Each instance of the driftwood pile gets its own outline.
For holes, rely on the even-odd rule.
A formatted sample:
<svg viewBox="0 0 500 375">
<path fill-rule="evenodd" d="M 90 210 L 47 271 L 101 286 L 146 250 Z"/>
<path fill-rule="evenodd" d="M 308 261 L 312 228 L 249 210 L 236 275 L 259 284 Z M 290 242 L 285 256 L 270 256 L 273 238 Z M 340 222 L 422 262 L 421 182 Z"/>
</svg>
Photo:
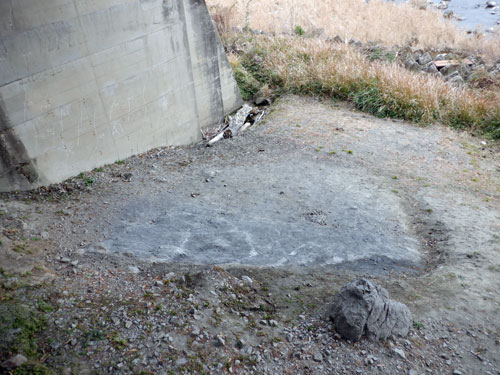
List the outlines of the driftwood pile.
<svg viewBox="0 0 500 375">
<path fill-rule="evenodd" d="M 208 147 L 212 146 L 216 142 L 224 138 L 231 138 L 237 135 L 238 133 L 247 129 L 258 122 L 263 118 L 265 111 L 257 108 L 252 107 L 248 104 L 244 104 L 243 107 L 238 110 L 234 116 L 228 116 L 228 119 L 217 132 L 215 136 L 210 139 L 207 144 Z"/>
</svg>

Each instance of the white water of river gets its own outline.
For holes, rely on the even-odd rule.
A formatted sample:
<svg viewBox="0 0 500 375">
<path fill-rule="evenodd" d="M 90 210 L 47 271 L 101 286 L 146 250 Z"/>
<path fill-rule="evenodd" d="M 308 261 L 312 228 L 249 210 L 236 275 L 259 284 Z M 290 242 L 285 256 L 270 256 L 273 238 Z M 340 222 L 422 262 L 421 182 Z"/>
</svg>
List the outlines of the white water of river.
<svg viewBox="0 0 500 375">
<path fill-rule="evenodd" d="M 447 9 L 452 11 L 456 15 L 465 18 L 461 21 L 456 21 L 459 26 L 463 29 L 469 30 L 473 30 L 479 27 L 486 29 L 497 26 L 500 21 L 500 2 L 497 1 L 497 9 L 486 8 L 486 0 L 451 0 Z M 433 0 L 435 4 L 439 4 L 440 0 Z M 406 0 L 397 0 L 399 3 L 406 2 Z"/>
</svg>

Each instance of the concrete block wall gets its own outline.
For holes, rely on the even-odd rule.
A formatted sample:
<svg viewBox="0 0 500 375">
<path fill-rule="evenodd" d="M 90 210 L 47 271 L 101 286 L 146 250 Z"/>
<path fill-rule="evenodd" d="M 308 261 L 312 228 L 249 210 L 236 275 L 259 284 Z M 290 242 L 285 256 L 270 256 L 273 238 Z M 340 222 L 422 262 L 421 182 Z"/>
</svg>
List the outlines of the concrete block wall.
<svg viewBox="0 0 500 375">
<path fill-rule="evenodd" d="M 0 191 L 22 190 L 61 181 L 79 173 L 159 146 L 187 144 L 201 140 L 201 133 L 217 125 L 229 113 L 241 106 L 241 98 L 215 28 L 203 0 L 0 0 Z"/>
</svg>

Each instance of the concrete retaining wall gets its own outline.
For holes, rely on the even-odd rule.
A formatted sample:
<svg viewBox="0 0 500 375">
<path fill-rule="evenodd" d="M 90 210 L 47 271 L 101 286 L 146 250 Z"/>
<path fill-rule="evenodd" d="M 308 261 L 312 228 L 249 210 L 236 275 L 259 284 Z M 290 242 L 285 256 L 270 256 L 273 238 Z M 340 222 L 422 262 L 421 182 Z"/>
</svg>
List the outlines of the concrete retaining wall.
<svg viewBox="0 0 500 375">
<path fill-rule="evenodd" d="M 236 109 L 242 102 L 215 28 L 203 0 L 0 0 L 0 191 L 20 190 L 61 181 L 80 172 L 160 146 L 188 144 L 201 139 L 201 131 L 217 125 L 226 114 Z"/>
</svg>

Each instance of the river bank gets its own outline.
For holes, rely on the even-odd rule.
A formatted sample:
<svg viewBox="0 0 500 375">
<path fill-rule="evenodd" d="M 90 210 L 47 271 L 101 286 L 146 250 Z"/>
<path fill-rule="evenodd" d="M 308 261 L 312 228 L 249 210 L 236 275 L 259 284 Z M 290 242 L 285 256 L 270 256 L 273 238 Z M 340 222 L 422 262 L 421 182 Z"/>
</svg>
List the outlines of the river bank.
<svg viewBox="0 0 500 375">
<path fill-rule="evenodd" d="M 495 3 L 491 1 L 481 0 L 474 1 L 468 0 L 452 0 L 448 1 L 436 0 L 427 1 L 427 5 L 432 6 L 446 13 L 449 17 L 454 19 L 457 26 L 466 31 L 481 30 L 488 30 L 497 27 L 500 23 L 500 8 L 492 4 L 488 5 L 488 3 Z M 402 3 L 407 2 L 407 0 L 398 0 L 397 3 Z"/>
</svg>

